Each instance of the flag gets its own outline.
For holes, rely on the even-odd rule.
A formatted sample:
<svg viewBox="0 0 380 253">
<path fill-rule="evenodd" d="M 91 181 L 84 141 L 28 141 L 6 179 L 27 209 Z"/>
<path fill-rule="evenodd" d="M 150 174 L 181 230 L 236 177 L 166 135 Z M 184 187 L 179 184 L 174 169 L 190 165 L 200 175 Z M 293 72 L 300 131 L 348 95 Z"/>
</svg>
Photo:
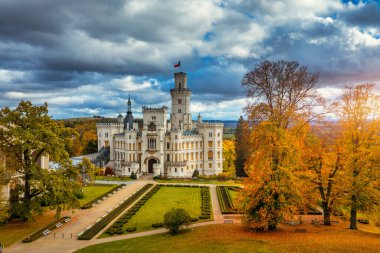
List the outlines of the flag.
<svg viewBox="0 0 380 253">
<path fill-rule="evenodd" d="M 176 64 L 174 64 L 174 68 L 180 67 L 181 65 L 181 61 L 180 61 Z"/>
</svg>

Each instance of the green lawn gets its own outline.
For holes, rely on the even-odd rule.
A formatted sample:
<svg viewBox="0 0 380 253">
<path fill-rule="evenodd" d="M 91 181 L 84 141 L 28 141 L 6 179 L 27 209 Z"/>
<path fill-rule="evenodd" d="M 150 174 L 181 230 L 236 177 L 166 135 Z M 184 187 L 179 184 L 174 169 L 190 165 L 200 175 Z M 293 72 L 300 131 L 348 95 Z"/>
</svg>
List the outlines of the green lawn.
<svg viewBox="0 0 380 253">
<path fill-rule="evenodd" d="M 155 179 L 156 182 L 161 183 L 178 183 L 197 184 L 213 184 L 217 185 L 236 186 L 241 186 L 243 185 L 243 181 L 233 180 L 221 181 L 217 180 L 205 179 L 191 179 L 187 178 L 183 179 L 169 178 L 167 179 Z"/>
<path fill-rule="evenodd" d="M 163 217 L 166 212 L 172 208 L 182 208 L 188 211 L 191 217 L 195 217 L 198 218 L 201 214 L 201 193 L 200 195 L 201 188 L 185 187 L 166 187 L 164 186 L 159 189 L 124 226 L 124 229 L 128 227 L 137 227 L 137 232 L 155 229 L 152 226 L 153 223 L 158 223 L 163 221 Z M 108 237 L 108 234 L 103 234 L 102 237 Z"/>
<path fill-rule="evenodd" d="M 102 195 L 113 188 L 114 188 L 118 185 L 112 185 L 102 184 L 104 185 L 98 184 L 93 184 L 95 185 L 91 185 L 83 187 L 84 194 L 84 198 L 79 200 L 81 206 L 98 197 Z"/>
<path fill-rule="evenodd" d="M 151 253 L 155 252 L 159 253 L 163 252 L 206 253 L 221 252 L 230 253 L 263 252 L 343 252 L 378 252 L 380 239 L 380 235 L 357 231 L 348 230 L 345 226 L 341 227 L 332 226 L 316 228 L 311 225 L 299 225 L 307 230 L 307 233 L 294 233 L 294 226 L 280 226 L 279 231 L 271 232 L 251 232 L 243 229 L 240 224 L 221 224 L 219 225 L 211 225 L 192 229 L 174 236 L 170 235 L 166 233 L 125 240 L 116 241 L 94 245 L 81 249 L 76 253 L 95 253 L 138 252 Z"/>
</svg>

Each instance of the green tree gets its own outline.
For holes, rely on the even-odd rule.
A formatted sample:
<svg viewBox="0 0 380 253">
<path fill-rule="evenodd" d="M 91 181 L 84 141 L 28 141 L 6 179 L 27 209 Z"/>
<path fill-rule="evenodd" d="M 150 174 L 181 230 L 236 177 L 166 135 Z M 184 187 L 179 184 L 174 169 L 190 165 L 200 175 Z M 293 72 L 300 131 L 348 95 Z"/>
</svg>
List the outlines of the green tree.
<svg viewBox="0 0 380 253">
<path fill-rule="evenodd" d="M 164 220 L 163 222 L 164 226 L 168 229 L 174 234 L 178 234 L 181 228 L 182 227 L 190 224 L 191 217 L 190 216 L 187 212 L 187 211 L 181 208 L 172 208 L 172 209 L 166 212 L 164 216 Z"/>
<path fill-rule="evenodd" d="M 95 139 L 89 139 L 83 151 L 83 154 L 87 154 L 96 153 L 98 150 L 97 144 L 97 140 Z"/>
<path fill-rule="evenodd" d="M 244 120 L 242 116 L 240 116 L 237 126 L 235 134 L 235 151 L 236 155 L 235 164 L 236 176 L 239 177 L 247 177 L 247 175 L 244 169 L 244 165 L 251 152 L 251 147 L 249 141 L 249 136 L 250 132 L 248 122 Z"/>
<path fill-rule="evenodd" d="M 78 204 L 75 198 L 71 195 L 75 188 L 79 187 L 77 180 L 69 180 L 76 177 L 77 171 L 72 168 L 68 153 L 64 148 L 70 144 L 72 137 L 76 134 L 72 130 L 63 126 L 63 124 L 52 119 L 48 114 L 48 107 L 46 103 L 41 106 L 33 106 L 31 102 L 27 101 L 21 101 L 18 106 L 13 110 L 7 107 L 0 110 L 0 150 L 5 153 L 7 160 L 7 165 L 6 170 L 14 172 L 23 175 L 24 184 L 16 188 L 21 197 L 15 198 L 15 202 L 11 203 L 12 212 L 24 220 L 31 218 L 34 212 L 43 212 L 41 205 L 42 199 L 52 204 L 59 216 L 60 210 L 72 207 Z M 52 161 L 57 163 L 59 167 L 57 170 L 46 170 L 41 165 L 44 157 L 48 157 Z"/>
<path fill-rule="evenodd" d="M 92 183 L 95 179 L 95 174 L 98 168 L 87 158 L 83 158 L 82 160 L 76 167 L 77 170 L 80 174 L 82 178 L 82 181 L 83 183 L 90 182 Z"/>
</svg>

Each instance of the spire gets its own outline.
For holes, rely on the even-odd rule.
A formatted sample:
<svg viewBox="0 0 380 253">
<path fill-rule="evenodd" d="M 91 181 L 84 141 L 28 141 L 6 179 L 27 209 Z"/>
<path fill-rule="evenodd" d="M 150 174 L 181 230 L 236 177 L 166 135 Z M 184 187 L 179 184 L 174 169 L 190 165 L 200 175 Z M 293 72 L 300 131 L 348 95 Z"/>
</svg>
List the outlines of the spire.
<svg viewBox="0 0 380 253">
<path fill-rule="evenodd" d="M 131 106 L 130 93 L 129 95 L 127 105 L 128 105 L 128 109 L 127 114 L 124 120 L 124 128 L 125 130 L 129 130 L 133 129 L 133 125 L 134 119 L 132 113 Z"/>
<path fill-rule="evenodd" d="M 131 109 L 131 105 L 130 94 L 129 92 L 128 104 L 127 102 L 128 107 L 128 111 L 126 112 L 132 112 Z"/>
</svg>

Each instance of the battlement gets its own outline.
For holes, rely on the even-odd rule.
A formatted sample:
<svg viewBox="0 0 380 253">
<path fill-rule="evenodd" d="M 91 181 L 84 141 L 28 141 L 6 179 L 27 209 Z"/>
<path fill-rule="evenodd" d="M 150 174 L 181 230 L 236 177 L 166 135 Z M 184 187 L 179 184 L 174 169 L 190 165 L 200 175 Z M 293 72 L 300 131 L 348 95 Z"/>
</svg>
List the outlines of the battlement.
<svg viewBox="0 0 380 253">
<path fill-rule="evenodd" d="M 143 113 L 166 113 L 168 108 L 169 107 L 164 106 L 160 108 L 155 108 L 142 106 L 144 107 L 142 107 Z"/>
</svg>

